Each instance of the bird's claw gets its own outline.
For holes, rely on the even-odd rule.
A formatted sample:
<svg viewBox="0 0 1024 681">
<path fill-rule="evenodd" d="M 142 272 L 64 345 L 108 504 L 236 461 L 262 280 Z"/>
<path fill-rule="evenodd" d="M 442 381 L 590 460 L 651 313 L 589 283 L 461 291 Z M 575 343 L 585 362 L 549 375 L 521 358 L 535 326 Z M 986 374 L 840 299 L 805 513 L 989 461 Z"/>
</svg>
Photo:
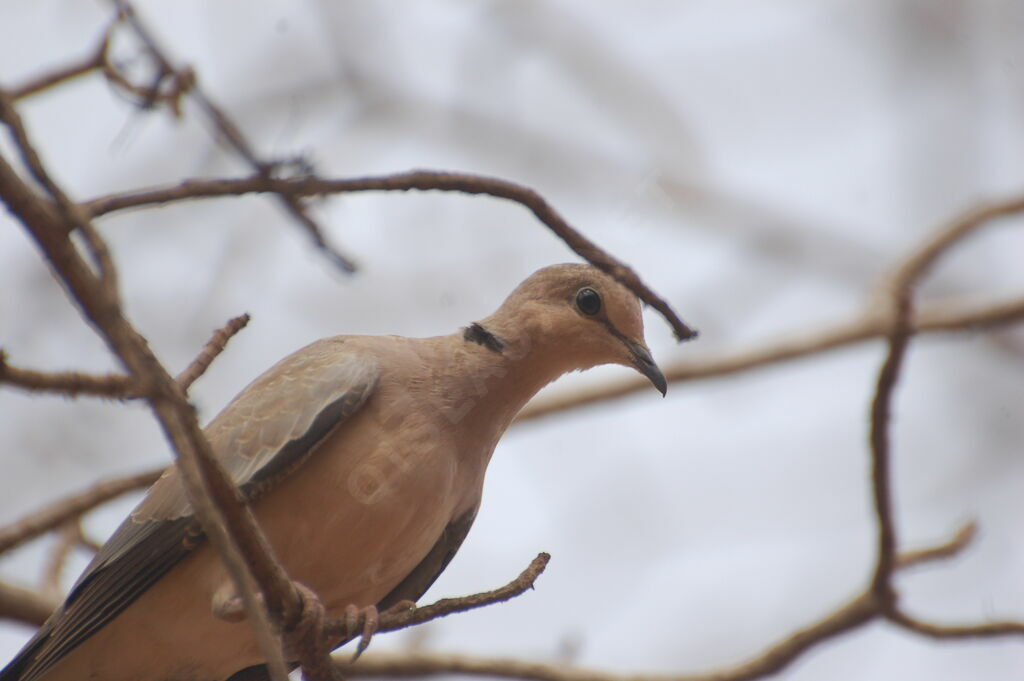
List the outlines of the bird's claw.
<svg viewBox="0 0 1024 681">
<path fill-rule="evenodd" d="M 353 604 L 345 607 L 344 617 L 348 635 L 353 638 L 358 635 L 360 640 L 350 662 L 354 664 L 369 645 L 379 626 L 380 615 L 376 606 L 372 605 L 361 608 Z"/>
<path fill-rule="evenodd" d="M 299 582 L 293 582 L 301 607 L 300 611 L 292 626 L 288 628 L 286 636 L 286 651 L 291 659 L 297 659 L 302 666 L 303 679 L 331 679 L 337 681 L 344 681 L 331 660 L 330 653 L 337 643 L 325 635 L 326 621 L 326 608 L 316 593 L 308 587 Z"/>
</svg>

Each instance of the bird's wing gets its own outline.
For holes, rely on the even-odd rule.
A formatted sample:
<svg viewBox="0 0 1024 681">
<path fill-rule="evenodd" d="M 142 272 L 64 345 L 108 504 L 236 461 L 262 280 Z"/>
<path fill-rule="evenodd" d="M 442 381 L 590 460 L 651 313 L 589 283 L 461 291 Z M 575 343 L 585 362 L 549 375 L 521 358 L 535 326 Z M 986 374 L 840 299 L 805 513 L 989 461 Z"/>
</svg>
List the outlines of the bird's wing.
<svg viewBox="0 0 1024 681">
<path fill-rule="evenodd" d="M 320 441 L 359 410 L 373 392 L 380 374 L 375 360 L 345 352 L 343 339 L 326 339 L 313 344 L 282 360 L 243 390 L 204 430 L 216 457 L 248 499 L 255 499 L 302 464 Z M 66 655 L 133 602 L 201 542 L 204 536 L 191 510 L 176 468 L 172 466 L 152 487 L 143 501 L 107 541 L 72 589 L 66 601 L 0 676 L 0 681 L 30 681 Z"/>
</svg>

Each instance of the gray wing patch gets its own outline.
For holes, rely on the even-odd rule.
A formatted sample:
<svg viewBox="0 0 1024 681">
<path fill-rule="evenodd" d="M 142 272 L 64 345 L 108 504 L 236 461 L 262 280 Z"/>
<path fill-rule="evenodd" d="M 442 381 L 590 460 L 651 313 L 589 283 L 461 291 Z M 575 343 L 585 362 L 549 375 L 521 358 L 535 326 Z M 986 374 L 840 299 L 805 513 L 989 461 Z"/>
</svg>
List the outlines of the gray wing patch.
<svg viewBox="0 0 1024 681">
<path fill-rule="evenodd" d="M 380 373 L 374 360 L 345 354 L 343 339 L 327 339 L 315 343 L 282 360 L 244 389 L 206 428 L 206 435 L 217 458 L 248 499 L 260 496 L 307 460 L 320 441 L 359 410 L 373 392 Z M 204 540 L 173 465 L 152 487 L 144 500 L 111 536 L 72 589 L 66 601 L 0 675 L 0 681 L 33 681 L 122 611 Z"/>
<path fill-rule="evenodd" d="M 235 483 L 252 499 L 302 463 L 315 446 L 331 430 L 358 410 L 376 387 L 379 371 L 377 363 L 369 358 L 342 354 L 343 340 L 325 338 L 284 359 L 254 381 L 206 427 L 205 433 L 217 458 Z M 153 487 L 147 497 L 133 513 L 132 518 L 137 521 L 171 519 L 192 514 L 173 466 Z"/>
</svg>

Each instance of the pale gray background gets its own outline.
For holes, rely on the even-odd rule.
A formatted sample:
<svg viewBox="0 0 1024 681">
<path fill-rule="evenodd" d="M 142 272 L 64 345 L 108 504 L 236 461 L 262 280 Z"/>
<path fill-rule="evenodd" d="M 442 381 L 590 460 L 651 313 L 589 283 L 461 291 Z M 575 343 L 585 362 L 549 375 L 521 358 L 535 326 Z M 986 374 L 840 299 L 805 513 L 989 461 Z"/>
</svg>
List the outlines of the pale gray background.
<svg viewBox="0 0 1024 681">
<path fill-rule="evenodd" d="M 635 267 L 703 333 L 699 343 L 677 347 L 659 317 L 647 314 L 648 338 L 659 361 L 716 354 L 855 314 L 880 276 L 944 220 L 976 202 L 1021 191 L 1024 167 L 1024 4 L 1013 0 L 841 0 L 634 2 L 201 2 L 139 3 L 172 54 L 195 66 L 203 83 L 267 155 L 309 154 L 325 175 L 345 176 L 430 167 L 493 174 L 534 186 L 589 236 Z M 820 358 L 727 379 L 672 386 L 667 400 L 650 393 L 510 431 L 495 454 L 479 519 L 461 553 L 427 597 L 464 594 L 505 582 L 542 549 L 555 556 L 536 590 L 511 603 L 431 624 L 424 645 L 437 650 L 559 659 L 616 670 L 697 672 L 740 661 L 839 605 L 865 585 L 874 549 L 865 442 L 867 402 L 884 348 L 876 342 Z M 355 196 L 329 201 L 319 210 L 333 240 L 364 265 L 354 279 L 336 274 L 268 198 L 210 201 L 106 218 L 99 225 L 115 251 L 128 313 L 172 371 L 180 370 L 225 319 L 247 310 L 254 319 L 192 391 L 205 420 L 276 359 L 317 337 L 339 333 L 442 334 L 488 313 L 530 271 L 574 256 L 521 208 L 493 200 L 432 194 Z M 897 399 L 895 466 L 900 537 L 907 548 L 943 541 L 965 519 L 979 520 L 980 538 L 963 556 L 900 579 L 910 611 L 944 622 L 1024 617 L 1024 451 L 1024 335 L 1016 332 L 922 339 L 913 346 Z M 24 102 L 22 111 L 50 167 L 75 198 L 183 178 L 243 174 L 245 167 L 217 146 L 191 106 L 182 122 L 136 112 L 95 77 Z M 144 408 L 42 397 L 0 390 L 0 523 L 100 478 L 167 461 L 168 449 Z M 113 370 L 107 351 L 69 305 L 19 226 L 0 216 L 0 343 L 19 366 Z M 786 679 L 1010 679 L 1024 675 L 1024 642 L 1005 640 L 937 644 L 875 624 L 817 649 L 780 676 Z M 100 1 L 42 0 L 0 4 L 0 77 L 6 86 L 92 50 L 110 13 Z M 983 300 L 1024 290 L 1024 230 L 997 229 L 956 252 L 925 288 L 932 298 Z M 32 586 L 47 544 L 44 540 L 3 559 L 0 577 Z M 89 531 L 102 537 L 131 506 L 129 500 L 88 517 Z M 21 626 L 0 629 L 0 658 L 9 658 L 31 632 Z M 562 379 L 555 391 L 627 375 L 612 368 Z M 382 635 L 374 647 L 404 646 L 416 634 Z"/>
</svg>

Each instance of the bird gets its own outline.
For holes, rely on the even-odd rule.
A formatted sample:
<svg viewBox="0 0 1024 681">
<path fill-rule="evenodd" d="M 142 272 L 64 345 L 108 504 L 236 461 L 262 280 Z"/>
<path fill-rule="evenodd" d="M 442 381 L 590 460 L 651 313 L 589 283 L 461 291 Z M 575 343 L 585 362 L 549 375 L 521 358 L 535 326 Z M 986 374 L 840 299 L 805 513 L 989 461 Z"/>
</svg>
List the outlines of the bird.
<svg viewBox="0 0 1024 681">
<path fill-rule="evenodd" d="M 539 269 L 517 286 L 494 313 L 451 334 L 427 338 L 346 335 L 320 339 L 282 359 L 243 389 L 203 430 L 214 455 L 238 487 L 289 576 L 319 597 L 329 615 L 337 617 L 353 607 L 382 609 L 421 598 L 455 555 L 470 529 L 479 508 L 486 469 L 499 440 L 524 405 L 544 386 L 566 373 L 615 363 L 639 371 L 664 396 L 668 384 L 645 343 L 640 301 L 631 291 L 594 265 L 562 264 Z M 266 678 L 264 661 L 250 627 L 240 620 L 232 582 L 191 511 L 178 470 L 172 464 L 98 552 L 61 605 L 0 675 L 0 681 L 215 681 Z"/>
</svg>

